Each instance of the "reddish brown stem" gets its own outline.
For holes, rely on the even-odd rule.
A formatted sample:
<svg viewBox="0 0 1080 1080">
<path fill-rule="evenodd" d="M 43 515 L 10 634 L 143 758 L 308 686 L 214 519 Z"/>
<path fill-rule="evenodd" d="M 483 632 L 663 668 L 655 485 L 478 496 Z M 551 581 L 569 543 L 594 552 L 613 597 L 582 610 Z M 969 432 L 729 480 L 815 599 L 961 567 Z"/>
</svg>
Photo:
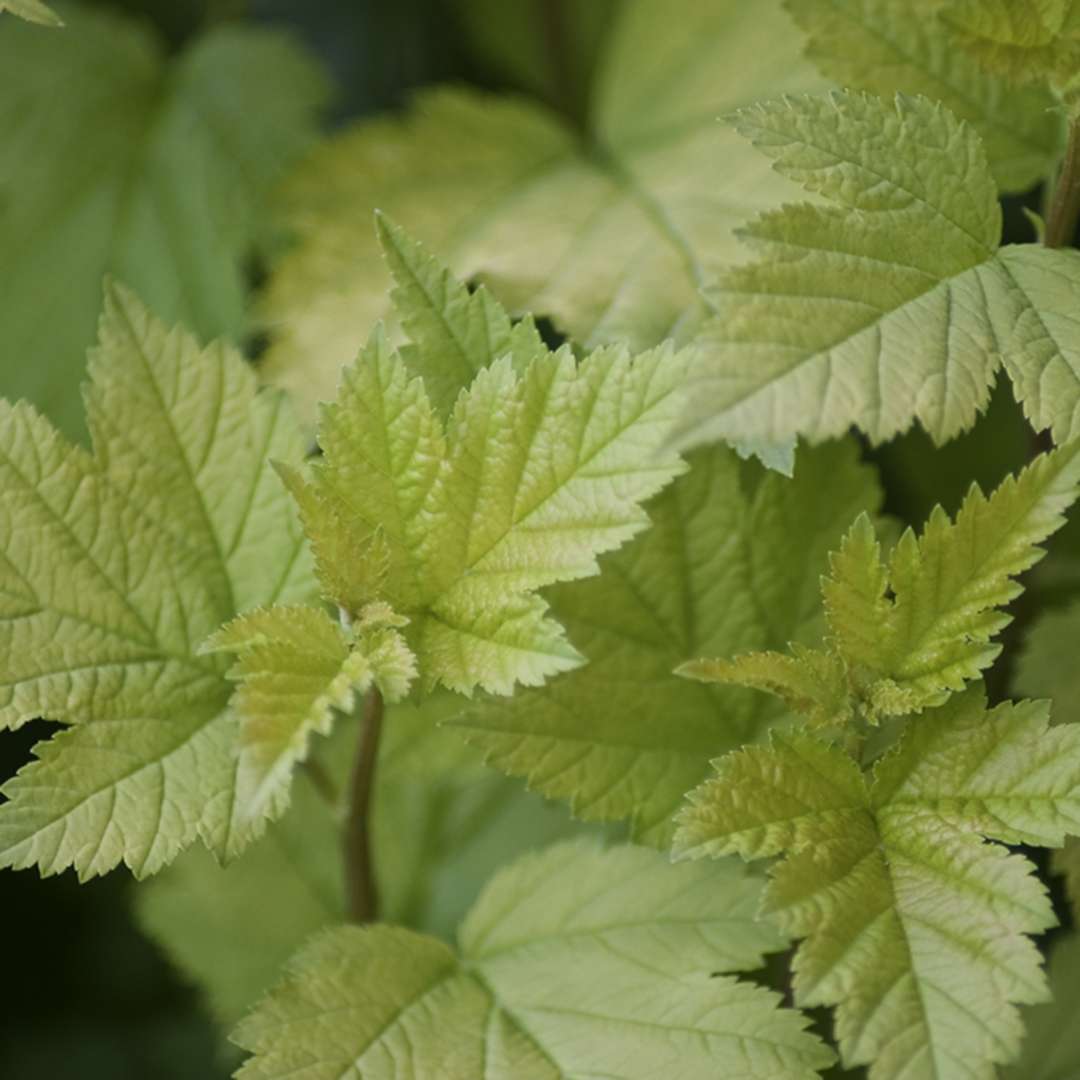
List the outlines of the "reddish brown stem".
<svg viewBox="0 0 1080 1080">
<path fill-rule="evenodd" d="M 364 700 L 356 752 L 349 782 L 343 842 L 347 918 L 352 922 L 365 923 L 376 920 L 378 912 L 378 895 L 373 866 L 370 824 L 374 774 L 383 719 L 384 703 L 378 690 L 372 689 Z"/>
</svg>

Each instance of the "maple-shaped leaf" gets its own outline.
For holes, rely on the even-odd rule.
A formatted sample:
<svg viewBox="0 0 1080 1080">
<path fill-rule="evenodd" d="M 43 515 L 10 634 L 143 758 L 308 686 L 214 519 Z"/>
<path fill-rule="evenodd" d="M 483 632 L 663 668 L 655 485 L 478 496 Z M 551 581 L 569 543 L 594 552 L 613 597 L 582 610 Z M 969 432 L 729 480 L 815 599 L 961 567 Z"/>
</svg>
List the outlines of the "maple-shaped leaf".
<svg viewBox="0 0 1080 1080">
<path fill-rule="evenodd" d="M 1080 65 L 1080 5 L 1074 0 L 949 0 L 942 10 L 943 18 L 953 31 L 953 37 L 989 70 L 1001 73 L 1019 82 L 1048 78 L 1064 84 L 1074 77 Z"/>
<path fill-rule="evenodd" d="M 676 0 L 664 6 L 637 0 L 615 5 L 598 49 L 595 78 L 582 111 L 584 131 L 533 100 L 446 87 L 422 91 L 402 117 L 366 119 L 336 135 L 295 170 L 282 189 L 282 224 L 298 239 L 272 273 L 260 310 L 273 335 L 263 368 L 268 377 L 311 404 L 332 395 L 340 371 L 386 311 L 386 270 L 366 223 L 379 207 L 448 260 L 459 277 L 487 284 L 509 311 L 549 316 L 558 329 L 588 349 L 617 342 L 638 351 L 690 332 L 702 313 L 699 285 L 739 253 L 731 229 L 748 216 L 790 197 L 794 188 L 721 125 L 716 117 L 768 95 L 817 88 L 822 82 L 800 56 L 801 36 L 777 0 L 759 0 L 750 7 L 740 0 Z M 489 31 L 496 19 L 479 17 Z M 573 62 L 560 45 L 560 61 Z M 567 12 L 569 23 L 585 17 Z"/>
<path fill-rule="evenodd" d="M 407 622 L 382 605 L 374 604 L 361 611 L 348 631 L 318 609 L 297 604 L 258 609 L 235 618 L 210 637 L 200 651 L 236 653 L 237 661 L 227 674 L 239 684 L 231 705 L 240 722 L 237 774 L 237 815 L 242 823 L 280 816 L 287 804 L 292 767 L 307 757 L 310 734 L 329 734 L 335 710 L 349 712 L 367 691 L 375 687 L 387 702 L 403 699 L 415 675 L 415 660 L 398 630 Z"/>
<path fill-rule="evenodd" d="M 99 347 L 91 354 L 86 406 L 93 451 L 68 443 L 29 405 L 0 403 L 0 722 L 12 727 L 39 716 L 71 725 L 35 749 L 39 757 L 2 788 L 9 801 L 0 806 L 0 863 L 53 873 L 72 865 L 82 877 L 104 872 L 123 861 L 139 875 L 155 872 L 198 836 L 222 858 L 240 850 L 252 832 L 236 822 L 235 723 L 228 710 L 230 688 L 222 659 L 198 654 L 199 645 L 225 621 L 258 605 L 305 600 L 315 587 L 298 520 L 268 458 L 299 459 L 303 439 L 278 393 L 256 393 L 255 377 L 239 354 L 218 342 L 201 351 L 192 337 L 158 323 L 129 292 L 112 285 L 101 322 Z"/>
<path fill-rule="evenodd" d="M 902 715 L 940 704 L 993 663 L 1002 649 L 994 639 L 1012 619 L 1003 609 L 1023 591 L 1015 578 L 1043 558 L 1042 543 L 1065 523 L 1064 513 L 1080 494 L 1080 440 L 1040 457 L 1015 477 L 1008 477 L 988 498 L 973 484 L 954 521 L 938 506 L 919 535 L 906 529 L 885 562 L 871 519 L 861 514 L 830 558 L 830 574 L 821 581 L 829 633 L 824 651 L 810 651 L 796 643 L 788 653 L 747 652 L 730 659 L 701 659 L 682 665 L 680 673 L 699 680 L 747 686 L 777 695 L 815 726 L 840 726 L 857 717 L 875 722 L 883 716 Z"/>
<path fill-rule="evenodd" d="M 693 454 L 690 470 L 649 504 L 651 528 L 630 544 L 602 560 L 600 577 L 547 590 L 554 614 L 589 663 L 537 689 L 519 692 L 507 701 L 478 702 L 455 721 L 496 767 L 526 778 L 531 786 L 551 797 L 569 799 L 574 815 L 591 820 L 629 820 L 636 839 L 665 846 L 670 838 L 670 820 L 686 793 L 704 778 L 714 757 L 758 736 L 785 714 L 776 701 L 735 688 L 690 683 L 673 675 L 675 667 L 694 656 L 730 653 L 747 648 L 782 650 L 792 641 L 814 646 L 822 637 L 819 579 L 827 568 L 827 556 L 855 514 L 878 509 L 880 495 L 872 469 L 860 464 L 854 443 L 800 450 L 792 481 L 739 461 L 734 451 L 718 447 Z"/>
<path fill-rule="evenodd" d="M 685 468 L 680 458 L 662 448 L 679 409 L 690 353 L 664 346 L 633 357 L 625 347 L 604 347 L 578 361 L 568 346 L 550 354 L 529 327 L 519 336 L 489 296 L 472 296 L 397 234 L 388 232 L 399 276 L 405 281 L 393 294 L 403 323 L 416 340 L 395 351 L 380 328 L 345 374 L 337 398 L 323 409 L 318 436 L 324 454 L 305 477 L 291 476 L 290 485 L 299 495 L 327 599 L 347 607 L 358 597 L 382 600 L 410 621 L 408 638 L 428 688 L 438 683 L 467 694 L 478 687 L 504 695 L 518 683 L 534 685 L 581 662 L 536 590 L 551 584 L 597 573 L 596 556 L 620 545 L 649 524 L 640 504 Z M 469 359 L 459 367 L 452 410 L 445 421 L 415 371 L 433 368 L 448 349 Z M 439 397 L 449 401 L 451 384 L 443 382 Z"/>
<path fill-rule="evenodd" d="M 163 319 L 182 322 L 206 341 L 224 334 L 236 339 L 248 328 L 249 259 L 268 234 L 267 195 L 283 170 L 311 143 L 328 87 L 313 57 L 281 33 L 233 23 L 215 26 L 172 57 L 148 24 L 89 4 L 68 4 L 61 8 L 68 28 L 54 34 L 0 15 L 0 252 L 0 337 L 4 350 L 0 395 L 31 400 L 69 437 L 86 437 L 78 388 L 102 303 L 102 279 L 106 272 L 137 285 L 141 296 Z M 42 7 L 31 0 L 18 0 L 13 10 L 25 12 Z"/>
<path fill-rule="evenodd" d="M 172 962 L 203 992 L 218 1021 L 231 1028 L 280 977 L 287 961 L 315 932 L 337 926 L 346 919 L 344 871 L 341 853 L 341 825 L 358 735 L 356 722 L 340 721 L 326 739 L 314 740 L 307 764 L 297 771 L 287 812 L 238 858 L 223 866 L 201 847 L 193 847 L 160 873 L 135 887 L 137 922 L 168 954 Z M 524 790 L 523 785 L 483 765 L 480 754 L 440 722 L 460 710 L 461 698 L 445 692 L 415 704 L 387 705 L 374 776 L 370 824 L 374 875 L 378 883 L 380 918 L 449 940 L 488 878 L 522 852 L 576 836 L 591 828 L 572 821 L 564 809 Z M 746 943 L 766 941 L 752 919 L 757 886 L 747 879 L 740 906 Z"/>
<path fill-rule="evenodd" d="M 978 133 L 936 101 L 899 95 L 891 102 L 854 91 L 756 104 L 734 116 L 735 125 L 785 173 L 826 202 L 784 206 L 749 223 L 742 234 L 760 258 L 724 272 L 707 294 L 714 313 L 699 337 L 705 360 L 678 437 L 683 445 L 714 439 L 781 444 L 799 435 L 817 441 L 844 433 L 854 424 L 879 444 L 919 422 L 938 444 L 969 428 L 986 405 L 997 370 L 1003 365 L 1026 415 L 1037 430 L 1049 428 L 1059 444 L 1080 433 L 1080 338 L 1072 311 L 1080 277 L 1080 253 L 1028 244 L 999 247 L 1002 227 L 998 195 Z"/>
<path fill-rule="evenodd" d="M 1056 99 L 1045 85 L 1018 86 L 985 70 L 965 50 L 956 48 L 940 15 L 948 0 L 786 0 L 786 6 L 809 37 L 807 54 L 824 74 L 842 86 L 889 97 L 896 92 L 937 100 L 980 133 L 993 175 L 1004 192 L 1023 192 L 1052 173 L 1063 145 L 1063 125 Z"/>
<path fill-rule="evenodd" d="M 759 965 L 761 954 L 782 944 L 772 931 L 752 921 L 760 885 L 732 862 L 673 867 L 663 855 L 633 846 L 609 849 L 568 843 L 520 860 L 494 877 L 460 928 L 458 954 L 438 940 L 391 926 L 337 928 L 315 939 L 295 959 L 290 973 L 237 1029 L 233 1039 L 255 1055 L 237 1073 L 239 1080 L 282 1080 L 300 1070 L 311 1080 L 330 1080 L 349 1075 L 372 1080 L 442 1076 L 471 1080 L 487 1077 L 545 1080 L 567 1076 L 601 1076 L 624 1080 L 720 1074 L 765 1080 L 812 1080 L 833 1058 L 795 1011 L 779 1008 L 778 995 L 725 974 Z"/>
<path fill-rule="evenodd" d="M 984 691 L 975 688 L 911 720 L 898 744 L 866 775 L 849 753 L 802 733 L 774 735 L 772 745 L 739 750 L 717 762 L 717 775 L 692 793 L 676 838 L 676 851 L 689 856 L 738 854 L 751 859 L 785 855 L 773 868 L 762 909 L 786 932 L 805 940 L 794 958 L 796 1003 L 836 1006 L 836 1032 L 845 1066 L 869 1065 L 870 1080 L 993 1080 L 995 1066 L 1016 1057 L 1023 1029 L 1016 1005 L 1047 997 L 1040 955 L 1029 936 L 1055 923 L 1048 896 L 1029 860 L 997 843 L 1057 845 L 1080 827 L 1080 725 L 1049 727 L 1047 703 L 1006 703 L 987 712 Z"/>
</svg>

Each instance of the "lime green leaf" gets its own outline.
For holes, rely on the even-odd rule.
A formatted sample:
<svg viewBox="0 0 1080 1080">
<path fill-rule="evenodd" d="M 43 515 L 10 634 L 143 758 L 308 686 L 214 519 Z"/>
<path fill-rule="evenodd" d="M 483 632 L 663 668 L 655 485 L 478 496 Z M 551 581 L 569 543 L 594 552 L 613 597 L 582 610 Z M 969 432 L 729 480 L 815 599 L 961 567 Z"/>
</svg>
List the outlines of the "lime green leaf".
<svg viewBox="0 0 1080 1080">
<path fill-rule="evenodd" d="M 122 861 L 140 875 L 154 872 L 199 836 L 221 857 L 237 852 L 250 837 L 235 821 L 235 723 L 227 708 L 230 687 L 219 659 L 197 655 L 198 645 L 224 621 L 258 604 L 296 602 L 311 594 L 313 582 L 299 526 L 267 457 L 299 458 L 303 441 L 277 394 L 255 394 L 255 377 L 239 355 L 218 343 L 201 352 L 193 339 L 152 319 L 131 293 L 112 286 L 101 325 L 100 346 L 91 357 L 87 407 L 93 454 L 67 443 L 26 404 L 0 406 L 0 720 L 11 727 L 39 715 L 73 725 L 38 748 L 39 758 L 3 787 L 9 801 L 0 808 L 0 862 L 54 873 L 71 865 L 83 876 L 104 872 Z"/>
<path fill-rule="evenodd" d="M 411 343 L 400 350 L 411 372 L 422 377 L 428 396 L 441 416 L 449 414 L 460 391 L 497 358 L 509 354 L 517 371 L 523 369 L 532 361 L 548 355 L 529 315 L 515 326 L 506 313 L 483 286 L 472 293 L 440 263 L 399 228 L 378 213 L 376 226 L 387 262 L 396 284 L 393 301 Z"/>
<path fill-rule="evenodd" d="M 25 20 L 49 27 L 62 27 L 65 23 L 51 8 L 40 0 L 0 0 L 0 14 L 7 11 Z"/>
<path fill-rule="evenodd" d="M 829 574 L 822 582 L 823 605 L 834 647 L 852 665 L 872 668 L 880 662 L 880 637 L 891 607 L 886 597 L 888 587 L 888 571 L 881 557 L 881 548 L 872 523 L 867 515 L 861 515 L 844 536 L 839 549 L 829 555 Z"/>
<path fill-rule="evenodd" d="M 243 1080 L 274 1080 L 302 1067 L 311 1080 L 352 1075 L 376 1078 L 433 1076 L 543 1078 L 597 1074 L 627 1080 L 716 1072 L 775 1080 L 811 1080 L 832 1058 L 797 1013 L 777 1008 L 777 995 L 717 973 L 756 964 L 762 951 L 779 943 L 751 922 L 756 885 L 728 863 L 713 877 L 683 875 L 660 854 L 637 848 L 600 849 L 581 844 L 560 846 L 520 861 L 495 877 L 467 918 L 460 933 L 460 958 L 439 941 L 396 928 L 341 928 L 316 939 L 295 961 L 291 973 L 240 1026 L 233 1038 L 256 1055 L 237 1074 Z"/>
<path fill-rule="evenodd" d="M 1001 1071 L 1004 1080 L 1070 1080 L 1080 1073 L 1080 1031 L 1075 1023 L 1076 1004 L 1080 997 L 1080 935 L 1074 932 L 1059 940 L 1051 950 L 1049 964 L 1049 979 L 1052 1001 L 1025 1009 L 1023 1014 L 1026 1031 L 1022 1055 L 1017 1063 Z"/>
<path fill-rule="evenodd" d="M 738 0 L 679 0 L 660 6 L 645 0 L 618 3 L 598 58 L 583 134 L 537 104 L 444 87 L 420 94 L 404 118 L 368 120 L 337 136 L 296 171 L 284 191 L 283 218 L 298 240 L 272 277 L 261 311 L 275 338 L 266 358 L 266 374 L 310 403 L 331 397 L 340 370 L 385 312 L 386 274 L 367 223 L 379 207 L 448 259 L 459 277 L 485 283 L 509 310 L 550 316 L 558 328 L 588 349 L 618 341 L 637 351 L 690 331 L 700 316 L 699 284 L 738 253 L 731 229 L 749 214 L 777 204 L 794 189 L 717 123 L 717 116 L 768 94 L 813 89 L 819 81 L 799 55 L 800 36 L 776 0 L 761 0 L 750 9 Z"/>
<path fill-rule="evenodd" d="M 286 814 L 240 857 L 223 868 L 206 852 L 194 848 L 136 891 L 138 921 L 167 951 L 174 963 L 205 992 L 216 1015 L 227 1027 L 236 1022 L 278 978 L 286 961 L 315 932 L 341 923 L 345 917 L 341 849 L 341 805 L 357 735 L 355 724 L 339 723 L 330 737 L 311 748 L 318 774 L 300 769 Z M 455 732 L 437 728 L 437 722 L 459 707 L 460 699 L 428 698 L 422 706 L 388 705 L 373 792 L 372 845 L 382 918 L 450 939 L 485 879 L 521 852 L 583 831 L 558 809 L 482 764 Z M 747 942 L 764 940 L 747 921 Z"/>
<path fill-rule="evenodd" d="M 288 802 L 292 767 L 307 757 L 310 734 L 328 735 L 332 727 L 334 711 L 350 712 L 359 698 L 374 686 L 390 703 L 404 698 L 416 673 L 415 660 L 396 627 L 405 622 L 371 604 L 348 632 L 315 607 L 284 605 L 259 609 L 233 619 L 207 641 L 200 651 L 235 653 L 238 659 L 228 674 L 240 684 L 230 704 L 240 723 L 240 754 L 237 769 L 236 816 L 241 823 L 280 816 Z"/>
<path fill-rule="evenodd" d="M 677 669 L 676 673 L 702 682 L 738 685 L 771 693 L 782 699 L 793 712 L 802 714 L 810 727 L 844 726 L 853 716 L 845 665 L 833 653 L 794 644 L 790 655 L 769 651 L 742 654 L 729 660 L 715 658 L 690 661 Z"/>
<path fill-rule="evenodd" d="M 951 0 L 943 9 L 943 17 L 954 31 L 954 37 L 989 70 L 1001 73 L 1019 82 L 1049 77 L 1057 81 L 1068 82 L 1080 67 L 1080 5 L 1073 0 Z"/>
<path fill-rule="evenodd" d="M 574 815 L 593 820 L 630 819 L 636 837 L 665 846 L 670 836 L 670 819 L 685 794 L 706 776 L 711 758 L 757 736 L 784 715 L 777 703 L 739 689 L 695 683 L 672 675 L 677 665 L 695 656 L 732 653 L 745 648 L 782 649 L 792 641 L 820 641 L 819 582 L 828 552 L 856 513 L 876 510 L 879 496 L 872 472 L 859 464 L 852 443 L 800 451 L 792 482 L 739 462 L 734 452 L 717 448 L 694 455 L 691 470 L 649 505 L 652 527 L 631 545 L 604 560 L 600 578 L 549 590 L 553 611 L 589 663 L 538 690 L 518 693 L 508 702 L 481 703 L 460 718 L 466 736 L 487 753 L 491 762 L 548 795 L 570 799 Z"/>
<path fill-rule="evenodd" d="M 918 421 L 939 444 L 967 429 L 986 406 L 997 369 L 1003 364 L 1030 421 L 1062 443 L 1080 432 L 1080 353 L 1070 303 L 1080 281 L 1080 254 L 1029 245 L 999 249 L 1001 214 L 984 151 L 975 131 L 934 101 L 899 96 L 891 103 L 854 92 L 760 104 L 736 114 L 736 126 L 776 162 L 776 168 L 835 205 L 797 204 L 759 217 L 743 233 L 761 255 L 757 261 L 725 272 L 709 295 L 715 314 L 699 338 L 706 358 L 679 437 L 685 445 L 714 438 L 776 443 L 801 435 L 815 441 L 840 434 L 854 424 L 879 444 Z"/>
<path fill-rule="evenodd" d="M 833 564 L 833 573 L 824 586 L 830 629 L 840 653 L 861 671 L 858 677 L 877 711 L 897 714 L 940 703 L 991 664 L 1002 648 L 992 640 L 1012 619 L 1001 610 L 1023 590 L 1014 579 L 1044 556 L 1041 544 L 1064 524 L 1064 513 L 1080 493 L 1080 446 L 1080 441 L 1038 458 L 1016 477 L 1008 477 L 988 499 L 973 485 L 954 522 L 938 507 L 918 538 L 908 529 L 893 551 L 886 576 L 865 522 L 857 523 Z M 887 585 L 893 597 L 883 597 Z"/>
<path fill-rule="evenodd" d="M 770 747 L 750 746 L 721 758 L 715 776 L 690 793 L 690 806 L 681 813 L 675 848 L 679 854 L 692 856 L 738 854 L 747 859 L 769 857 L 827 842 L 838 832 L 850 831 L 857 839 L 869 804 L 865 783 L 858 766 L 849 756 L 812 737 L 795 732 L 774 734 Z"/>
<path fill-rule="evenodd" d="M 953 523 L 938 506 L 919 537 L 909 528 L 899 539 L 886 566 L 869 517 L 860 515 L 830 560 L 830 574 L 821 583 L 829 634 L 827 652 L 811 652 L 795 644 L 788 655 L 756 651 L 732 660 L 697 661 L 680 669 L 681 674 L 750 686 L 778 695 L 817 725 L 840 724 L 856 715 L 871 722 L 941 704 L 993 662 L 1002 647 L 992 639 L 1012 620 L 1002 609 L 1023 591 L 1015 579 L 1045 554 L 1039 545 L 1064 524 L 1064 513 L 1080 493 L 1080 445 L 1080 441 L 1038 458 L 1016 477 L 1008 477 L 988 500 L 974 484 Z"/>
<path fill-rule="evenodd" d="M 519 336 L 494 302 L 482 293 L 471 298 L 418 250 L 384 225 L 389 247 L 409 271 L 393 297 L 416 342 L 397 352 L 378 329 L 356 363 L 345 372 L 338 399 L 324 408 L 318 436 L 325 455 L 311 470 L 309 483 L 292 478 L 311 532 L 325 591 L 340 603 L 344 593 L 377 595 L 412 622 L 410 637 L 426 686 L 440 684 L 469 695 L 476 687 L 507 695 L 517 683 L 533 686 L 581 661 L 535 590 L 554 583 L 596 574 L 598 555 L 621 545 L 649 523 L 640 505 L 685 468 L 679 457 L 661 448 L 679 411 L 690 353 L 663 346 L 632 358 L 624 347 L 601 348 L 577 363 L 569 347 L 549 354 L 529 327 Z M 444 424 L 413 367 L 438 364 L 447 351 L 468 358 L 442 386 L 444 403 L 457 393 L 452 413 Z M 366 568 L 376 539 L 380 555 L 377 573 Z M 487 329 L 474 336 L 467 326 L 475 315 Z M 479 370 L 466 389 L 457 385 Z"/>
<path fill-rule="evenodd" d="M 944 723 L 915 724 L 899 747 L 879 764 L 876 773 L 875 797 L 895 811 L 930 812 L 953 828 L 971 831 L 1011 844 L 1062 847 L 1066 834 L 1080 832 L 1080 726 L 1068 723 L 1050 728 L 1048 702 L 1008 703 L 985 713 L 979 694 L 971 692 L 956 701 Z"/>
<path fill-rule="evenodd" d="M 983 70 L 975 59 L 953 45 L 948 32 L 938 16 L 946 0 L 786 0 L 786 5 L 809 37 L 808 55 L 827 76 L 844 86 L 890 97 L 896 91 L 941 102 L 981 135 L 991 169 L 1000 187 L 1007 192 L 1026 190 L 1052 173 L 1062 142 L 1061 121 L 1055 110 L 1056 100 L 1044 85 L 1019 88 Z"/>
<path fill-rule="evenodd" d="M 348 508 L 327 489 L 320 490 L 306 480 L 299 470 L 274 462 L 277 472 L 296 501 L 304 531 L 309 540 L 322 593 L 327 601 L 348 612 L 360 611 L 383 595 L 391 569 L 391 549 L 381 529 L 358 529 L 352 522 Z"/>
<path fill-rule="evenodd" d="M 763 907 L 786 933 L 805 938 L 794 960 L 796 1001 L 803 1006 L 835 1005 L 837 1037 L 846 1066 L 869 1065 L 870 1080 L 966 1080 L 993 1076 L 993 1066 L 1016 1058 L 1023 1028 L 1016 1006 L 1046 999 L 1039 953 L 1029 937 L 1055 922 L 1048 898 L 1029 861 L 983 839 L 1058 844 L 1080 810 L 1080 728 L 1065 725 L 1048 732 L 1045 705 L 1006 703 L 988 712 L 983 691 L 974 689 L 912 720 L 895 749 L 880 760 L 869 780 L 845 752 L 803 735 L 776 736 L 770 748 L 751 747 L 720 759 L 716 776 L 692 794 L 675 843 L 683 855 L 740 853 L 751 858 L 787 853 L 773 870 Z"/>
<path fill-rule="evenodd" d="M 311 139 L 326 85 L 310 58 L 284 37 L 266 31 L 232 26 L 212 30 L 173 61 L 142 23 L 80 6 L 64 7 L 69 32 L 48 35 L 14 20 L 0 19 L 0 175 L 0 244 L 5 266 L 0 291 L 0 336 L 7 356 L 0 392 L 34 401 L 69 435 L 83 434 L 78 384 L 101 304 L 103 273 L 112 272 L 137 286 L 151 308 L 169 321 L 183 321 L 205 339 L 243 331 L 246 292 L 244 260 L 265 232 L 264 200 L 270 186 Z"/>
</svg>

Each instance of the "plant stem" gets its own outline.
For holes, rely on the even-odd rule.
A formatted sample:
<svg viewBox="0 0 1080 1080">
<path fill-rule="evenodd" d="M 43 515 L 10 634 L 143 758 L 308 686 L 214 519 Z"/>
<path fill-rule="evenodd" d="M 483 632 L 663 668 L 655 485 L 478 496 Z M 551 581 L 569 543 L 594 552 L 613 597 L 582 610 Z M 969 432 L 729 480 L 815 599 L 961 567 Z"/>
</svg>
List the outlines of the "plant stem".
<svg viewBox="0 0 1080 1080">
<path fill-rule="evenodd" d="M 370 814 L 375 767 L 383 718 L 384 705 L 382 695 L 373 687 L 364 700 L 356 752 L 349 781 L 343 843 L 347 919 L 357 923 L 372 922 L 378 915 L 378 897 L 372 862 L 370 831 Z"/>
<path fill-rule="evenodd" d="M 1051 198 L 1046 224 L 1044 243 L 1046 247 L 1057 248 L 1069 246 L 1074 238 L 1080 213 L 1080 118 L 1071 118 L 1065 155 Z"/>
</svg>

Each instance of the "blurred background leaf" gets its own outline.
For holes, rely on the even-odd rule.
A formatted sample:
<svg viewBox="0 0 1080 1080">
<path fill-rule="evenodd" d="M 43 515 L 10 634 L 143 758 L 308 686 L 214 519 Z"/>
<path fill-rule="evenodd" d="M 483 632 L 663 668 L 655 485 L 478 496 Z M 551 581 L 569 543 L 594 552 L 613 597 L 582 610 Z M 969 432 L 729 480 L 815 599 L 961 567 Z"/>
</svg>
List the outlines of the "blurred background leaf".
<svg viewBox="0 0 1080 1080">
<path fill-rule="evenodd" d="M 263 29 L 219 25 L 169 59 L 156 33 L 145 22 L 64 5 L 65 30 L 56 33 L 12 19 L 0 23 L 0 248 L 0 349 L 4 350 L 4 394 L 33 400 L 70 434 L 81 431 L 81 404 L 76 390 L 101 306 L 103 277 L 107 272 L 137 287 L 142 298 L 162 317 L 186 324 L 204 338 L 242 334 L 246 302 L 245 264 L 265 237 L 264 198 L 284 167 L 309 145 L 328 86 L 314 60 L 281 34 Z"/>
</svg>

